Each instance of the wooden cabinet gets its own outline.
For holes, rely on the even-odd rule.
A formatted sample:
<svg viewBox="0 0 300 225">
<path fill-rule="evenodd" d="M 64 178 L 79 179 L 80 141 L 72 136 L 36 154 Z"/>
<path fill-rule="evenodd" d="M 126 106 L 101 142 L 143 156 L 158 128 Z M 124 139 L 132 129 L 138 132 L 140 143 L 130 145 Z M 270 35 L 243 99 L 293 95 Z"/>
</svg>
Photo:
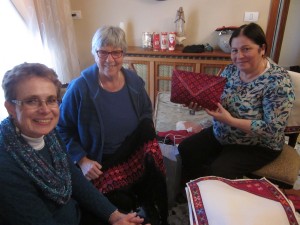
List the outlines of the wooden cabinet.
<svg viewBox="0 0 300 225">
<path fill-rule="evenodd" d="M 153 51 L 149 49 L 145 49 L 140 47 L 128 47 L 126 55 L 124 58 L 124 67 L 129 68 L 134 70 L 144 79 L 148 93 L 153 103 L 158 92 L 165 91 L 170 91 L 172 70 L 176 69 L 197 72 L 201 72 L 209 74 L 219 75 L 225 67 L 226 65 L 231 63 L 230 54 L 219 51 L 198 53 L 183 53 L 179 50 L 171 51 Z"/>
</svg>

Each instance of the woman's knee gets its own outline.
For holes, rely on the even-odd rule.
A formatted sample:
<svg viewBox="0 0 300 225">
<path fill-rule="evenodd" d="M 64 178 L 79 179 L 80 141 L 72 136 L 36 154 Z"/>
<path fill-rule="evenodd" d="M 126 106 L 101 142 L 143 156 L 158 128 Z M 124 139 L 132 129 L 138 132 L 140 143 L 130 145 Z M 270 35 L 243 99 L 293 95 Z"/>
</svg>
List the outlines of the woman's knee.
<svg viewBox="0 0 300 225">
<path fill-rule="evenodd" d="M 185 154 L 188 153 L 189 149 L 189 141 L 188 143 L 187 139 L 183 140 L 178 146 L 178 150 L 181 156 L 183 155 L 187 155 Z"/>
<path fill-rule="evenodd" d="M 214 164 L 211 164 L 209 171 L 210 175 L 215 176 L 221 177 L 229 179 L 238 179 L 243 177 L 243 175 L 240 170 L 239 170 L 232 165 L 217 164 L 213 163 Z"/>
</svg>

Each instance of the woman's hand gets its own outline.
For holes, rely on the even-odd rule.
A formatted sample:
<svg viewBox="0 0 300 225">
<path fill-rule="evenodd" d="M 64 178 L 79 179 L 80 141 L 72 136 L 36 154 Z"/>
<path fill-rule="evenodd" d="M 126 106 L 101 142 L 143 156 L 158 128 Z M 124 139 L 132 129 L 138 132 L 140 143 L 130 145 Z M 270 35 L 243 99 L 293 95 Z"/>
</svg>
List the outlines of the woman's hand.
<svg viewBox="0 0 300 225">
<path fill-rule="evenodd" d="M 93 180 L 98 178 L 103 172 L 101 170 L 102 166 L 96 161 L 91 160 L 86 157 L 83 157 L 78 163 L 85 177 L 89 180 Z"/>
<path fill-rule="evenodd" d="M 196 103 L 192 102 L 189 102 L 191 103 L 187 106 L 188 105 L 183 105 L 186 106 L 190 109 L 194 111 L 199 111 L 203 109 L 203 108 Z"/>
<path fill-rule="evenodd" d="M 115 211 L 111 216 L 109 220 L 110 224 L 115 225 L 142 225 L 142 224 L 144 220 L 145 219 L 141 218 L 135 213 L 124 214 L 119 212 L 120 211 Z M 146 224 L 149 225 L 151 224 Z"/>
<path fill-rule="evenodd" d="M 206 109 L 205 110 L 208 114 L 212 116 L 216 120 L 226 124 L 232 127 L 238 128 L 246 133 L 250 133 L 251 131 L 251 120 L 245 119 L 241 119 L 233 117 L 220 103 L 217 103 L 218 108 L 214 111 L 213 111 Z"/>
<path fill-rule="evenodd" d="M 217 103 L 217 107 L 219 107 L 214 111 L 207 109 L 205 109 L 206 112 L 215 119 L 226 124 L 230 125 L 230 123 L 233 118 L 229 112 L 219 103 Z"/>
</svg>

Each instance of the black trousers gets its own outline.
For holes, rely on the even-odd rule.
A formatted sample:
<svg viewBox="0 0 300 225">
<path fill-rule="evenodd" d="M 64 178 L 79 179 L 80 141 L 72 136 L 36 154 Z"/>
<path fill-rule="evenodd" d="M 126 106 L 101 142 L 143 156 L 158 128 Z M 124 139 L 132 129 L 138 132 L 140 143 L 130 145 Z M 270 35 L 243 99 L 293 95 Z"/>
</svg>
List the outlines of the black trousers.
<svg viewBox="0 0 300 225">
<path fill-rule="evenodd" d="M 245 175 L 257 170 L 272 161 L 280 155 L 281 151 L 276 151 L 265 147 L 244 145 L 221 145 L 214 136 L 212 127 L 209 127 L 198 133 L 185 139 L 178 147 L 182 160 L 183 177 L 186 182 L 192 179 L 204 176 L 219 176 L 224 178 L 233 179 L 241 178 Z"/>
</svg>

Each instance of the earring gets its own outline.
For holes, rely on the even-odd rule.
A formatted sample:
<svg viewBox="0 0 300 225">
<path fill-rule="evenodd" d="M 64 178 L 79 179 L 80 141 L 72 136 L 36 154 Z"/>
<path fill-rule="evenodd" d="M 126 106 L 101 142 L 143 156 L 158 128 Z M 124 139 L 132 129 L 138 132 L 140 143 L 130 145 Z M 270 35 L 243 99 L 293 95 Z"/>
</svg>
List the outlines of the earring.
<svg viewBox="0 0 300 225">
<path fill-rule="evenodd" d="M 15 125 L 16 129 L 16 132 L 18 136 L 21 136 L 21 132 L 19 128 L 16 126 Z"/>
</svg>

